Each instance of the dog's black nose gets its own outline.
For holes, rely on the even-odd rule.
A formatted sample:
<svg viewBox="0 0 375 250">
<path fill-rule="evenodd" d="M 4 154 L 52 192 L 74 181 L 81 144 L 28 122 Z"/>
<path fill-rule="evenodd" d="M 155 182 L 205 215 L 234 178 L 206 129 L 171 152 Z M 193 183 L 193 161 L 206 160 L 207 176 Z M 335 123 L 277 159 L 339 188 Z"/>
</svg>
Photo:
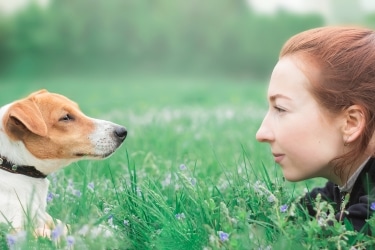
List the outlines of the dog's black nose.
<svg viewBox="0 0 375 250">
<path fill-rule="evenodd" d="M 114 132 L 117 137 L 121 140 L 123 141 L 123 139 L 124 141 L 127 135 L 127 131 L 126 128 L 119 126 L 117 127 L 116 127 Z"/>
</svg>

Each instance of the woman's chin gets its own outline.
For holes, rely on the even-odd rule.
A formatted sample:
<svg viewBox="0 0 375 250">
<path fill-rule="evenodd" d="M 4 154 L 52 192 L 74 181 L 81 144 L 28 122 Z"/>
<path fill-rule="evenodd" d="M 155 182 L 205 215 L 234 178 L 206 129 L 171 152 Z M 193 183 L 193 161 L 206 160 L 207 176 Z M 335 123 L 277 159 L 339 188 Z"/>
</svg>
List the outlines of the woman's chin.
<svg viewBox="0 0 375 250">
<path fill-rule="evenodd" d="M 288 181 L 292 182 L 296 182 L 301 181 L 306 179 L 307 178 L 303 178 L 300 176 L 296 176 L 294 173 L 294 175 L 292 174 L 283 172 L 284 178 Z"/>
</svg>

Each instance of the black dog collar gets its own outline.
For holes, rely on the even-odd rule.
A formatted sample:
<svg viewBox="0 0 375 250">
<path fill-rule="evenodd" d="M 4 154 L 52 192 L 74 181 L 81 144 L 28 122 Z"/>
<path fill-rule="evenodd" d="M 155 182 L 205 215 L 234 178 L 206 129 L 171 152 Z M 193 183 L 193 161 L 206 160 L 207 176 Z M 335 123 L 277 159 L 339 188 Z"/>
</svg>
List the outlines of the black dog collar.
<svg viewBox="0 0 375 250">
<path fill-rule="evenodd" d="M 37 170 L 34 166 L 30 166 L 22 165 L 21 166 L 14 164 L 9 161 L 4 157 L 0 157 L 0 169 L 16 174 L 20 174 L 35 178 L 46 178 L 47 176 L 41 172 Z"/>
</svg>

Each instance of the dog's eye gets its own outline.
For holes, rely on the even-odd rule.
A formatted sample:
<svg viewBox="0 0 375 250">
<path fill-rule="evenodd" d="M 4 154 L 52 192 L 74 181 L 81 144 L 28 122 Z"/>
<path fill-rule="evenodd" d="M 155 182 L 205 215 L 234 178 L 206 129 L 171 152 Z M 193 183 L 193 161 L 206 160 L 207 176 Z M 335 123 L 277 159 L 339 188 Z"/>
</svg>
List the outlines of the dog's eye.
<svg viewBox="0 0 375 250">
<path fill-rule="evenodd" d="M 69 121 L 73 120 L 73 117 L 71 115 L 67 114 L 66 115 L 60 118 L 59 121 Z"/>
</svg>

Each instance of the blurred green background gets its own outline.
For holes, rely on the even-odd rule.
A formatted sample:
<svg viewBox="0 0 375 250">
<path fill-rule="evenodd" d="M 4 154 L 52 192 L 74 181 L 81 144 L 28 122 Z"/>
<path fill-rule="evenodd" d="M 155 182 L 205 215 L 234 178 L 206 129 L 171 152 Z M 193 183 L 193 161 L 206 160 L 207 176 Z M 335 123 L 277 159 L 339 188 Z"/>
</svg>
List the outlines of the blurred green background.
<svg viewBox="0 0 375 250">
<path fill-rule="evenodd" d="M 305 11 L 294 11 L 292 1 L 198 0 L 75 0 L 0 0 L 0 84 L 6 89 L 5 85 L 20 86 L 19 92 L 25 94 L 40 87 L 56 89 L 66 95 L 75 84 L 83 83 L 90 85 L 91 79 L 95 79 L 97 84 L 103 84 L 103 88 L 110 88 L 112 82 L 128 85 L 138 76 L 148 76 L 145 84 L 155 84 L 172 75 L 175 83 L 182 85 L 187 82 L 179 79 L 198 77 L 241 79 L 249 83 L 258 82 L 266 83 L 269 75 L 277 59 L 280 48 L 287 38 L 296 33 L 309 28 L 330 24 L 347 23 L 375 27 L 375 15 L 360 1 L 297 1 L 299 7 L 306 6 Z M 86 91 L 95 91 L 103 93 L 103 89 L 92 90 L 88 87 Z M 258 11 L 267 7 L 272 12 Z M 153 76 L 157 76 L 159 80 L 153 81 Z M 11 95 L 9 99 L 19 97 Z M 6 98 L 10 95 L 1 95 Z"/>
<path fill-rule="evenodd" d="M 5 78 L 61 77 L 86 74 L 111 76 L 115 75 L 155 73 L 159 74 L 196 75 L 219 75 L 267 79 L 277 58 L 280 47 L 287 38 L 300 31 L 310 28 L 325 25 L 329 22 L 362 24 L 370 27 L 375 26 L 375 14 L 361 10 L 360 1 L 323 1 L 331 10 L 330 18 L 319 12 L 293 12 L 285 8 L 280 8 L 272 13 L 257 12 L 253 5 L 244 0 L 172 0 L 69 0 L 31 1 L 10 13 L 4 11 L 7 0 L 3 0 L 3 11 L 0 20 L 0 77 Z"/>
</svg>

